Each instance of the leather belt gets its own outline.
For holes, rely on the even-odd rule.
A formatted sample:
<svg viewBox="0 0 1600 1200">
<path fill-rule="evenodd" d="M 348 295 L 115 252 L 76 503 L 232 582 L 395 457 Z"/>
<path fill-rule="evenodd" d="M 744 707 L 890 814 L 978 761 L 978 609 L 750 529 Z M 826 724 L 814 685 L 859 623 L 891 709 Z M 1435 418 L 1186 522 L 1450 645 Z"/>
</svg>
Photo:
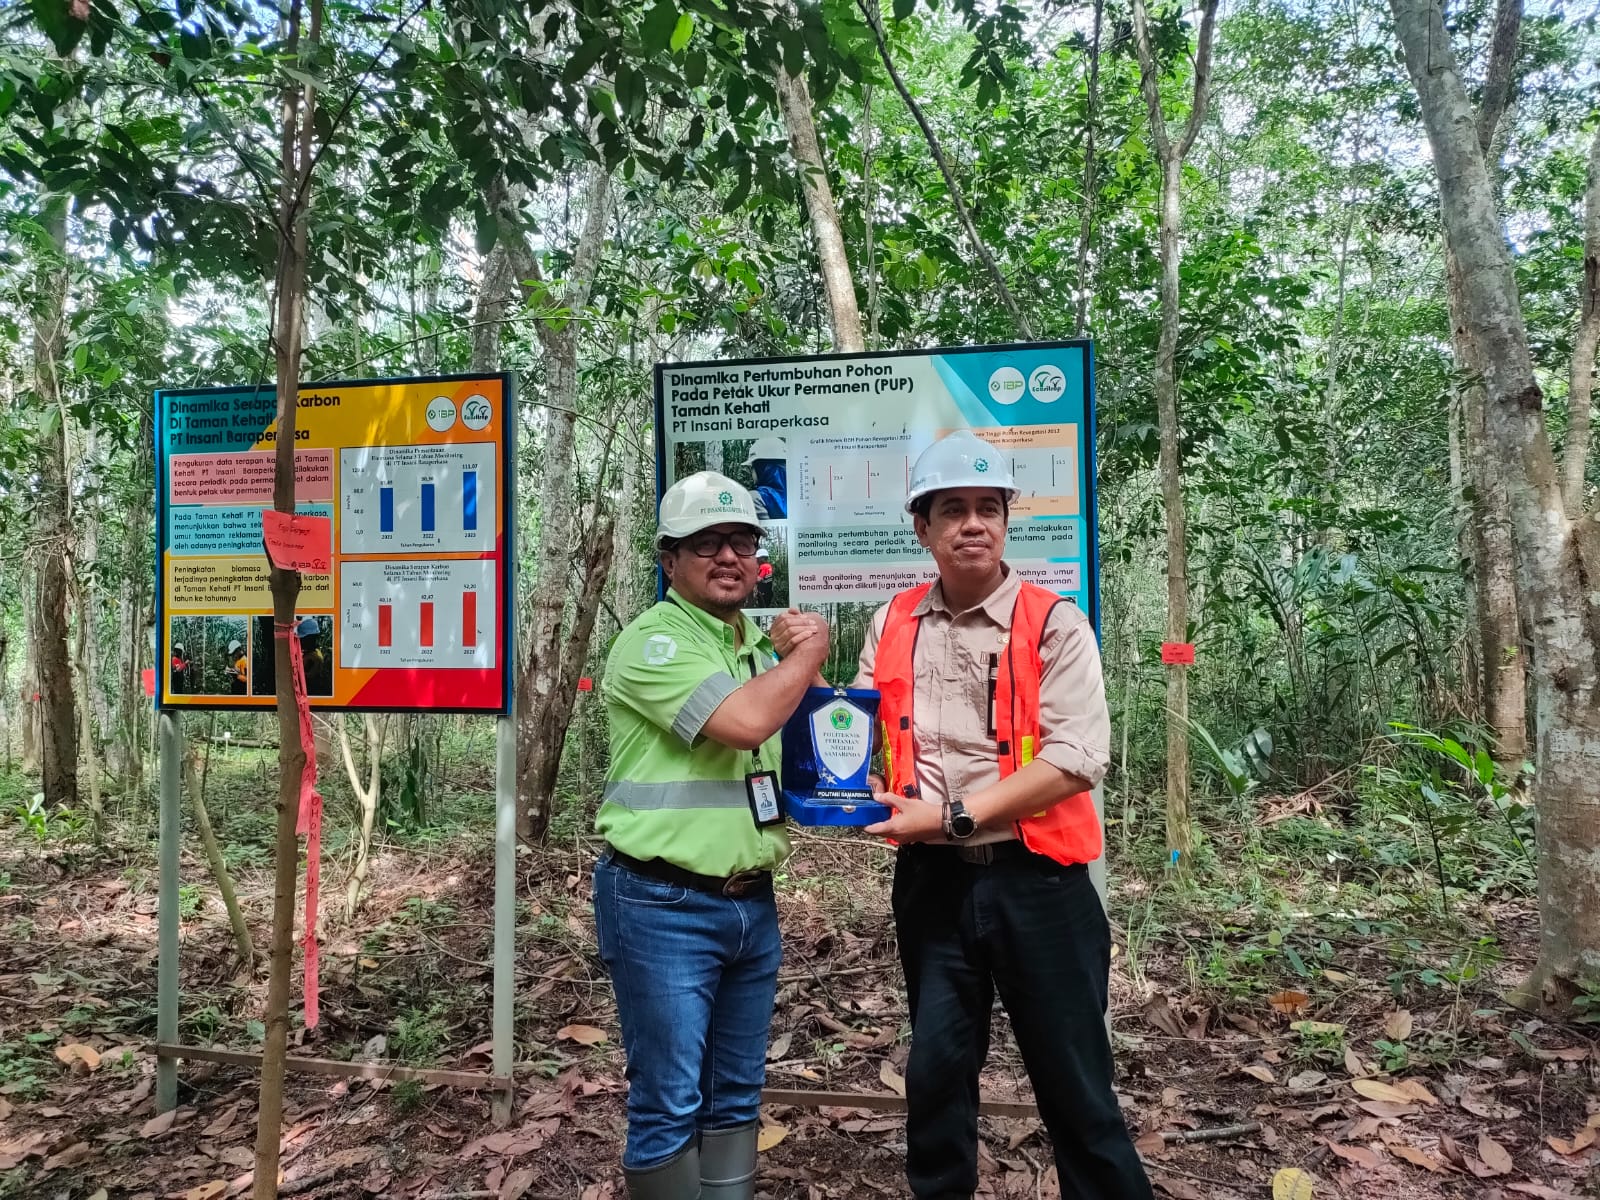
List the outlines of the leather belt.
<svg viewBox="0 0 1600 1200">
<path fill-rule="evenodd" d="M 955 847 L 958 857 L 963 861 L 978 865 L 991 865 L 997 862 L 1015 858 L 1032 857 L 1032 852 L 1021 842 L 1014 839 L 971 846 L 958 844 Z"/>
<path fill-rule="evenodd" d="M 659 858 L 642 860 L 614 848 L 609 851 L 611 861 L 637 874 L 706 893 L 723 895 L 732 898 L 742 897 L 764 886 L 771 887 L 772 875 L 768 870 L 746 870 L 724 877 L 705 875 L 693 872 Z"/>
</svg>

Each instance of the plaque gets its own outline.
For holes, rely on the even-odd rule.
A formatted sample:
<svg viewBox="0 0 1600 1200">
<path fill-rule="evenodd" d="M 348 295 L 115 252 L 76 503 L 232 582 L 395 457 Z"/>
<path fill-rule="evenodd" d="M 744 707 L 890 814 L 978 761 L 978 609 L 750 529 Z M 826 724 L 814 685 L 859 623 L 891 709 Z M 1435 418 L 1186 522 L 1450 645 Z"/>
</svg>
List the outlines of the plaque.
<svg viewBox="0 0 1600 1200">
<path fill-rule="evenodd" d="M 789 815 L 801 825 L 867 825 L 890 818 L 891 809 L 875 801 L 868 781 L 880 695 L 876 689 L 810 688 L 782 731 L 784 793 Z"/>
</svg>

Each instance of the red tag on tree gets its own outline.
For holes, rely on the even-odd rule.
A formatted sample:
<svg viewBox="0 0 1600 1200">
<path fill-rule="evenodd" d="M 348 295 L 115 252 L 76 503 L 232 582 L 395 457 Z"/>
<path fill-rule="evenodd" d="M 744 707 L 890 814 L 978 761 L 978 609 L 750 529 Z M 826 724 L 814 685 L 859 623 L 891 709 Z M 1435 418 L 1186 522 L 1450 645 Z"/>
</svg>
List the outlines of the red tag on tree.
<svg viewBox="0 0 1600 1200">
<path fill-rule="evenodd" d="M 589 692 L 593 690 L 593 683 L 591 677 L 580 677 L 577 683 L 577 690 L 581 692 Z"/>
<path fill-rule="evenodd" d="M 1164 664 L 1183 664 L 1192 665 L 1195 660 L 1195 646 L 1191 643 L 1165 643 L 1161 644 L 1161 659 Z"/>
<path fill-rule="evenodd" d="M 153 698 L 155 694 L 155 670 L 151 668 L 142 669 L 142 676 L 143 688 L 146 696 Z"/>
</svg>

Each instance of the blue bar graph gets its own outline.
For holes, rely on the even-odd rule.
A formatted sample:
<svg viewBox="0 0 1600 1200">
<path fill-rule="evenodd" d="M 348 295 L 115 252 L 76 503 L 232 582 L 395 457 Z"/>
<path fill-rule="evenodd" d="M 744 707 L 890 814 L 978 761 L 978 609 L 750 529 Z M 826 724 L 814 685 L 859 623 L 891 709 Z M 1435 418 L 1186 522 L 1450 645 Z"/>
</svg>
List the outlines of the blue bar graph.
<svg viewBox="0 0 1600 1200">
<path fill-rule="evenodd" d="M 463 475 L 463 529 L 476 531 L 477 527 L 477 471 L 465 471 Z"/>
<path fill-rule="evenodd" d="M 380 532 L 391 534 L 394 530 L 394 517 L 395 513 L 394 498 L 394 490 L 392 486 L 380 487 Z"/>
<path fill-rule="evenodd" d="M 421 500 L 421 531 L 430 533 L 435 531 L 435 485 L 431 483 L 424 483 L 420 485 Z"/>
</svg>

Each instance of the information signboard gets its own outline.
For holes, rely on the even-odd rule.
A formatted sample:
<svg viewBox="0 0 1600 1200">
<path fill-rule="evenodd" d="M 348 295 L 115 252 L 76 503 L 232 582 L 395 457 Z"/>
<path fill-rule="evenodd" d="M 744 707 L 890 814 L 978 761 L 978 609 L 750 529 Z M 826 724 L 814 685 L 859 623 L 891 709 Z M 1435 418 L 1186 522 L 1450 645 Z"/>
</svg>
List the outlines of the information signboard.
<svg viewBox="0 0 1600 1200">
<path fill-rule="evenodd" d="M 719 469 L 755 490 L 768 532 L 768 562 L 749 610 L 755 615 L 793 605 L 881 603 L 897 592 L 933 578 L 933 561 L 917 542 L 904 506 L 913 462 L 932 442 L 955 429 L 970 428 L 1005 454 L 1022 495 L 1011 510 L 1006 560 L 1026 578 L 1076 602 L 1098 626 L 1098 547 L 1096 538 L 1092 345 L 1088 340 L 799 358 L 659 364 L 656 369 L 658 492 L 696 469 Z"/>
<path fill-rule="evenodd" d="M 328 709 L 506 713 L 511 696 L 510 568 L 513 506 L 510 480 L 513 383 L 509 374 L 326 382 L 299 389 L 295 436 L 297 518 L 268 530 L 278 548 L 310 563 L 325 555 L 327 573 L 303 572 L 295 632 L 306 655 L 307 690 L 313 707 Z M 272 508 L 276 403 L 273 388 L 164 389 L 156 393 L 157 471 L 159 699 L 162 706 L 259 709 L 273 706 L 276 650 L 262 514 Z M 313 546 L 323 527 L 332 535 L 326 547 Z"/>
</svg>

